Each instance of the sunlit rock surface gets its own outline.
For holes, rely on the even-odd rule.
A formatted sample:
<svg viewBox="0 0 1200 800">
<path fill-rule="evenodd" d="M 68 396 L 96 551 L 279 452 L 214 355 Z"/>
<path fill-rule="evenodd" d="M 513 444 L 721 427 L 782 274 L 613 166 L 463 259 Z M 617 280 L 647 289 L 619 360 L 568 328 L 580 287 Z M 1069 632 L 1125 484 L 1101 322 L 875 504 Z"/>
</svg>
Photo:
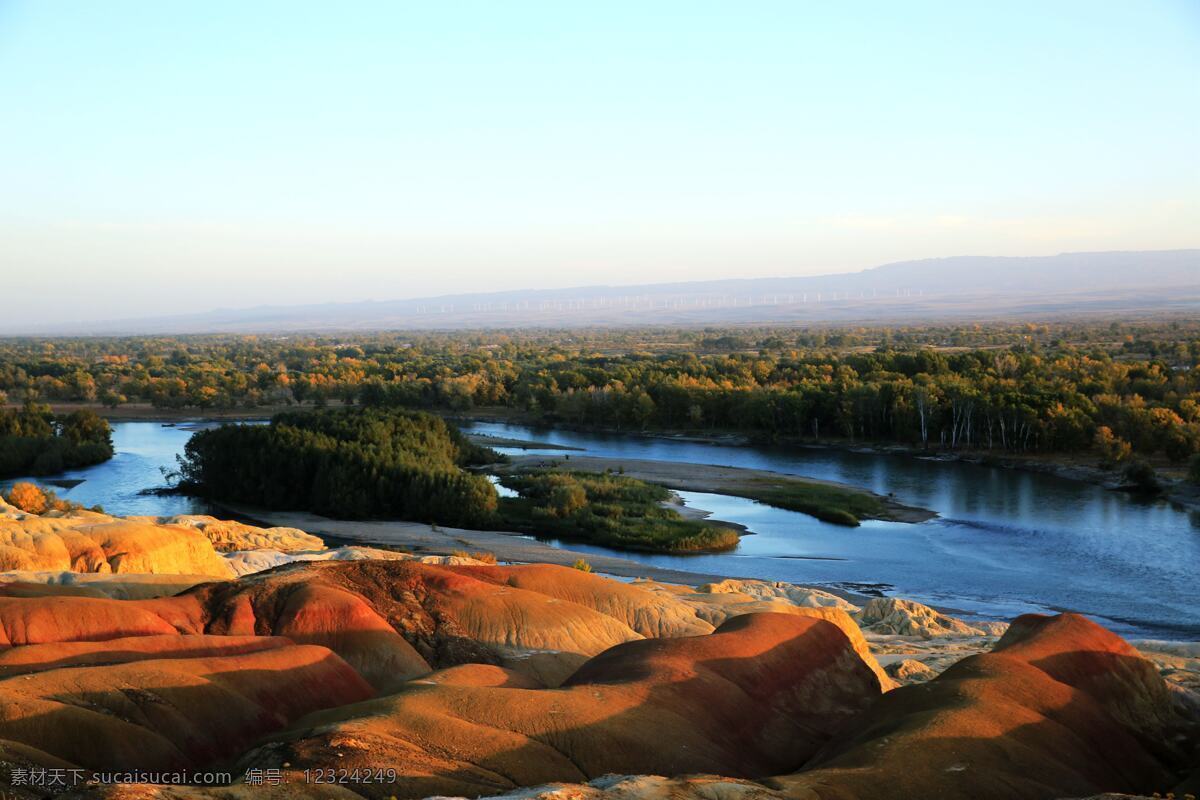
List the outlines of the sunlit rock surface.
<svg viewBox="0 0 1200 800">
<path fill-rule="evenodd" d="M 157 522 L 196 528 L 206 536 L 218 552 L 267 549 L 286 552 L 323 549 L 326 545 L 322 539 L 295 528 L 278 527 L 262 528 L 230 520 L 221 520 L 207 515 L 179 515 L 174 517 L 158 518 Z"/>
<path fill-rule="evenodd" d="M 200 531 L 188 526 L 164 524 L 144 518 L 121 518 L 84 510 L 65 512 L 51 511 L 42 515 L 28 514 L 6 505 L 0 511 L 0 571 L 38 571 L 92 573 L 138 573 L 202 575 L 219 578 L 233 577 L 233 572 Z"/>
<path fill-rule="evenodd" d="M 642 637 L 667 638 L 707 634 L 714 630 L 714 626 L 698 617 L 693 606 L 668 595 L 654 598 L 637 586 L 574 570 L 567 570 L 551 565 L 536 564 L 506 567 L 477 567 L 458 571 L 462 574 L 503 586 L 508 586 L 537 593 L 585 607 L 622 622 Z"/>
<path fill-rule="evenodd" d="M 636 582 L 634 586 L 656 593 L 665 602 L 679 603 L 690 608 L 696 616 L 712 625 L 719 625 L 730 618 L 751 613 L 784 613 L 825 619 L 841 628 L 861 657 L 876 673 L 885 691 L 897 684 L 878 665 L 862 632 L 852 617 L 859 609 L 847 601 L 824 591 L 778 582 L 729 579 L 718 583 L 705 584 L 697 588 L 643 581 Z"/>
</svg>

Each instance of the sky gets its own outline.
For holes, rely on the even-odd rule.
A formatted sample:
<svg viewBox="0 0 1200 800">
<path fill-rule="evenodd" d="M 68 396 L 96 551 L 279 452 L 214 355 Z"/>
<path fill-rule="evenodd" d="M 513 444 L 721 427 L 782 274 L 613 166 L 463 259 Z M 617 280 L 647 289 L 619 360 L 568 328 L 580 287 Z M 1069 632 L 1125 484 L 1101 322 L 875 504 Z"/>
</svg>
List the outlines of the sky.
<svg viewBox="0 0 1200 800">
<path fill-rule="evenodd" d="M 456 292 L 841 272 L 904 259 L 957 255 L 1040 255 L 1068 251 L 1200 247 L 1200 0 L 1065 0 L 857 2 L 609 0 L 603 3 L 518 0 L 345 2 L 184 0 L 0 0 L 0 296 L 7 325 L 139 317 L 271 304 L 406 298 Z"/>
</svg>

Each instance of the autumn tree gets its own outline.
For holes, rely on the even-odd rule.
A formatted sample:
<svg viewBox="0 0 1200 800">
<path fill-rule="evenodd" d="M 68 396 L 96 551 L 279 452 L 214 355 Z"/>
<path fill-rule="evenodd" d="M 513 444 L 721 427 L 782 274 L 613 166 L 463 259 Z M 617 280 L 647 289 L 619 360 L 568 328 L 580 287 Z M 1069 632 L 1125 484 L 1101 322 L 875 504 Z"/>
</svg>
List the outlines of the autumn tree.
<svg viewBox="0 0 1200 800">
<path fill-rule="evenodd" d="M 1101 455 L 1102 463 L 1108 468 L 1112 468 L 1126 461 L 1130 458 L 1132 451 L 1130 443 L 1116 436 L 1111 429 L 1106 426 L 1102 426 L 1097 429 L 1094 442 Z"/>
<path fill-rule="evenodd" d="M 35 484 L 28 482 L 19 482 L 14 484 L 6 496 L 7 502 L 20 510 L 33 514 L 44 514 L 49 508 L 49 499 L 44 491 Z"/>
</svg>

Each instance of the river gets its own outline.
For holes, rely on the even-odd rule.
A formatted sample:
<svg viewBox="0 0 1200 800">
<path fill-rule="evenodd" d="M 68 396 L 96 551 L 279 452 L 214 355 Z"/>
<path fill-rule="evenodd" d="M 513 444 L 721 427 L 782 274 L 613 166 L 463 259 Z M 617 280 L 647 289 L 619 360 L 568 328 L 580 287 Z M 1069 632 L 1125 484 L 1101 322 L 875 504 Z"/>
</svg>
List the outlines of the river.
<svg viewBox="0 0 1200 800">
<path fill-rule="evenodd" d="M 220 424 L 215 422 L 190 422 L 174 424 L 144 421 L 131 422 L 111 422 L 115 455 L 109 461 L 90 467 L 69 471 L 47 478 L 30 478 L 38 483 L 53 480 L 83 480 L 79 485 L 69 489 L 54 488 L 59 496 L 89 507 L 98 504 L 108 513 L 120 515 L 170 515 L 209 512 L 207 504 L 197 499 L 174 495 L 142 495 L 144 489 L 166 485 L 162 469 L 175 470 L 176 461 L 193 432 Z M 20 479 L 0 482 L 6 485 Z"/>
<path fill-rule="evenodd" d="M 1123 634 L 1169 638 L 1200 638 L 1200 517 L 1162 501 L 1142 501 L 1088 484 L 1043 474 L 905 456 L 809 447 L 735 447 L 657 438 L 601 434 L 490 423 L 465 424 L 468 432 L 583 448 L 589 455 L 748 467 L 855 484 L 940 513 L 938 518 L 918 525 L 872 521 L 851 529 L 735 497 L 681 492 L 687 504 L 710 511 L 715 518 L 740 523 L 751 531 L 730 554 L 677 556 L 619 553 L 624 557 L 659 566 L 895 594 L 988 617 L 1007 618 L 1026 611 L 1082 611 Z M 99 503 L 116 515 L 204 513 L 203 505 L 189 498 L 140 495 L 143 488 L 162 484 L 161 466 L 172 467 L 192 431 L 213 423 L 184 423 L 170 428 L 156 422 L 114 422 L 115 458 L 106 463 L 56 477 L 83 479 L 83 484 L 59 494 L 87 505 Z M 575 550 L 609 551 L 572 543 Z M 563 458 L 564 451 L 547 451 L 547 457 Z"/>
<path fill-rule="evenodd" d="M 845 528 L 740 498 L 681 492 L 687 504 L 713 512 L 715 518 L 743 524 L 752 531 L 731 554 L 670 556 L 623 553 L 625 557 L 660 566 L 862 590 L 877 590 L 990 617 L 1007 618 L 1028 611 L 1081 610 L 1121 633 L 1200 639 L 1200 515 L 1161 501 L 1145 501 L 1089 484 L 1039 473 L 892 454 L 811 447 L 737 447 L 669 439 L 612 435 L 489 423 L 464 425 L 468 432 L 582 448 L 589 455 L 748 467 L 842 482 L 896 495 L 901 502 L 938 511 L 939 518 L 918 524 L 866 521 L 860 528 Z M 572 549 L 613 552 L 572 543 Z M 564 451 L 547 451 L 547 457 L 563 458 Z"/>
</svg>

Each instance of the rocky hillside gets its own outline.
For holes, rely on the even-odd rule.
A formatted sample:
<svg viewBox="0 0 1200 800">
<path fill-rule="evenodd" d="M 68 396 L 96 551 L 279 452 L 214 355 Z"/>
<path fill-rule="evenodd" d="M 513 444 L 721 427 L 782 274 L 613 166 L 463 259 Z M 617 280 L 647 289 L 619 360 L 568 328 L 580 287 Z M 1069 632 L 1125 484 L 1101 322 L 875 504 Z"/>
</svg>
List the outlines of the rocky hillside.
<svg viewBox="0 0 1200 800">
<path fill-rule="evenodd" d="M 1183 644 L 1145 653 L 1079 615 L 1023 616 L 1009 626 L 966 622 L 914 603 L 882 598 L 860 607 L 815 589 L 754 581 L 727 581 L 692 587 L 642 581 L 627 583 L 551 565 L 490 565 L 458 556 L 420 558 L 359 548 L 325 549 L 318 538 L 290 529 L 261 529 L 204 517 L 130 520 L 79 513 L 38 516 L 7 507 L 0 522 L 9 570 L 0 586 L 0 787 L 8 797 L 35 798 L 56 793 L 30 781 L 40 770 L 121 771 L 227 770 L 237 778 L 231 787 L 85 786 L 54 790 L 65 796 L 96 798 L 418 798 L 432 795 L 600 798 L 999 798 L 1081 797 L 1106 791 L 1182 793 L 1194 784 L 1200 760 L 1200 702 L 1192 691 L 1200 669 Z"/>
</svg>

